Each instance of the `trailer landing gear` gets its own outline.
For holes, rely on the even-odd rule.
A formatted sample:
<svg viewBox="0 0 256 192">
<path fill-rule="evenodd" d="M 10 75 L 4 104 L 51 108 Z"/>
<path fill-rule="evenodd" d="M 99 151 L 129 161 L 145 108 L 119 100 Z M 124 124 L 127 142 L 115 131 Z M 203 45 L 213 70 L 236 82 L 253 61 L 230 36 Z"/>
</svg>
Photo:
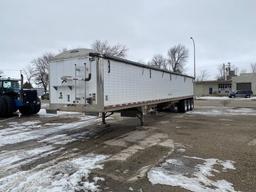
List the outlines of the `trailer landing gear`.
<svg viewBox="0 0 256 192">
<path fill-rule="evenodd" d="M 139 107 L 137 108 L 133 108 L 120 111 L 122 117 L 137 117 L 139 119 L 141 127 L 142 126 L 144 125 L 144 120 L 143 107 Z"/>
<path fill-rule="evenodd" d="M 144 117 L 142 109 L 141 111 L 140 109 L 136 115 L 137 117 L 140 121 L 140 125 L 143 126 L 144 124 Z"/>
<path fill-rule="evenodd" d="M 110 125 L 106 123 L 106 118 L 114 114 L 112 113 L 114 112 L 110 112 L 109 114 L 106 112 L 102 112 L 101 114 L 102 120 L 102 124 L 106 126 L 108 126 Z"/>
</svg>

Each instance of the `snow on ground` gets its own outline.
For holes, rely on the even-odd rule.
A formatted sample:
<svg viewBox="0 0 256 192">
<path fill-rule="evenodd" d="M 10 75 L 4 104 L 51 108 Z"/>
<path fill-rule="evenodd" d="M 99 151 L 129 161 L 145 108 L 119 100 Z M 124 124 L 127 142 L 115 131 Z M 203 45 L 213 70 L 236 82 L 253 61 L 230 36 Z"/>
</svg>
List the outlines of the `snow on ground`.
<svg viewBox="0 0 256 192">
<path fill-rule="evenodd" d="M 60 162 L 54 162 L 49 166 L 45 166 L 39 165 L 31 170 L 25 171 L 20 171 L 0 179 L 0 191 L 31 192 L 35 191 L 40 192 L 55 192 L 60 191 L 64 192 L 75 191 L 79 191 L 81 190 L 95 192 L 99 191 L 98 182 L 104 180 L 104 178 L 95 177 L 90 181 L 89 177 L 92 170 L 97 169 L 102 169 L 103 167 L 102 162 L 108 157 L 104 155 L 87 154 L 87 155 Z"/>
<path fill-rule="evenodd" d="M 44 108 L 45 109 L 49 107 L 49 103 L 46 103 L 41 101 L 41 108 Z"/>
<path fill-rule="evenodd" d="M 187 114 L 193 114 L 214 116 L 231 115 L 229 116 L 236 115 L 256 115 L 256 109 L 248 108 L 227 108 L 223 107 L 221 108 L 213 108 L 215 109 L 207 108 L 209 109 L 205 108 L 199 110 L 195 109 L 196 110 L 187 112 Z"/>
<path fill-rule="evenodd" d="M 196 97 L 196 99 L 201 100 L 227 100 L 232 99 L 226 96 L 202 96 L 200 97 Z"/>
<path fill-rule="evenodd" d="M 44 147 L 40 147 L 28 150 L 18 150 L 8 151 L 0 154 L 0 167 L 5 167 L 16 162 L 26 159 L 31 158 L 34 156 L 36 156 L 46 152 L 48 152 L 54 149 L 52 146 L 42 146 Z"/>
<path fill-rule="evenodd" d="M 66 134 L 59 134 L 61 135 L 57 135 L 51 136 L 39 141 L 40 142 L 44 143 L 48 143 L 58 145 L 65 145 L 65 144 L 73 142 L 77 140 L 77 139 L 72 137 L 75 135 L 70 136 Z"/>
<path fill-rule="evenodd" d="M 47 113 L 46 114 L 46 109 L 41 109 L 37 114 L 42 117 L 49 117 L 60 116 L 67 115 L 65 116 L 70 115 L 83 115 L 82 113 L 78 112 L 73 112 L 61 111 L 57 111 L 57 114 Z"/>
<path fill-rule="evenodd" d="M 86 116 L 80 113 L 61 112 L 55 115 L 46 116 L 44 110 L 41 110 L 41 115 L 38 119 L 35 115 L 35 120 L 31 120 L 24 121 L 17 117 L 6 123 L 0 130 L 0 191 L 30 192 L 35 191 L 80 191 L 81 188 L 95 192 L 99 191 L 97 183 L 105 179 L 97 177 L 88 179 L 91 170 L 98 168 L 103 168 L 100 164 L 107 156 L 90 154 L 85 156 L 80 154 L 74 149 L 68 150 L 65 145 L 69 143 L 85 137 L 94 132 L 86 126 L 97 123 L 99 119 L 93 116 Z M 58 117 L 61 123 L 51 122 L 51 118 L 47 123 L 48 117 Z M 74 122 L 62 122 L 61 119 L 76 118 Z"/>
<path fill-rule="evenodd" d="M 244 98 L 230 98 L 226 96 L 202 96 L 200 97 L 196 97 L 196 99 L 201 100 L 256 100 L 256 97 Z"/>
<path fill-rule="evenodd" d="M 2 153 L 0 156 L 1 161 L 0 164 L 0 178 L 6 177 L 15 173 L 19 172 L 21 167 L 25 167 L 29 166 L 34 163 L 39 162 L 43 159 L 49 158 L 48 157 L 58 153 L 61 151 L 66 151 L 62 147 L 57 149 L 52 147 L 53 146 L 45 146 L 47 147 L 42 147 L 31 149 L 27 149 L 29 150 L 24 149 L 8 151 L 2 151 Z"/>
<path fill-rule="evenodd" d="M 13 122 L 9 123 L 9 127 L 4 129 L 0 129 L 0 147 L 5 145 L 19 143 L 32 140 L 45 139 L 46 136 L 58 133 L 61 133 L 70 130 L 74 131 L 72 130 L 80 129 L 84 127 L 95 123 L 98 122 L 97 118 L 91 116 L 86 118 L 82 117 L 81 117 L 80 121 L 70 123 L 66 123 L 59 125 L 53 124 L 53 126 L 47 122 L 45 127 L 40 121 L 28 121 L 23 123 Z M 67 136 L 66 140 L 70 140 L 70 137 Z"/>
<path fill-rule="evenodd" d="M 229 160 L 225 161 L 220 160 L 212 158 L 210 159 L 205 159 L 194 157 L 183 156 L 182 158 L 174 159 L 168 159 L 158 167 L 155 167 L 150 170 L 147 175 L 149 180 L 152 184 L 158 184 L 174 186 L 178 186 L 191 191 L 196 192 L 206 192 L 204 191 L 211 192 L 235 192 L 233 184 L 225 180 L 218 180 L 216 181 L 211 178 L 214 177 L 214 173 L 218 173 L 221 172 L 213 167 L 217 166 L 222 167 L 222 171 L 226 171 L 231 169 L 235 169 L 234 162 Z M 195 165 L 194 161 L 198 162 Z"/>
</svg>

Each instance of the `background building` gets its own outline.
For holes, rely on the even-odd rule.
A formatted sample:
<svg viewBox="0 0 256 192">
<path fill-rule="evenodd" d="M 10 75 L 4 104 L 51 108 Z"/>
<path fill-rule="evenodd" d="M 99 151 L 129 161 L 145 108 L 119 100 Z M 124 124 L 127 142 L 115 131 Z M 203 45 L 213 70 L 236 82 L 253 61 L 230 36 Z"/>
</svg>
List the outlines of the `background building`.
<svg viewBox="0 0 256 192">
<path fill-rule="evenodd" d="M 231 80 L 214 80 L 212 81 L 196 81 L 194 87 L 194 92 L 196 96 L 200 96 L 217 95 L 223 95 L 221 96 L 228 95 L 232 90 L 232 84 Z"/>
<path fill-rule="evenodd" d="M 242 73 L 238 76 L 232 77 L 232 90 L 249 90 L 253 91 L 254 96 L 256 93 L 256 73 Z"/>
</svg>

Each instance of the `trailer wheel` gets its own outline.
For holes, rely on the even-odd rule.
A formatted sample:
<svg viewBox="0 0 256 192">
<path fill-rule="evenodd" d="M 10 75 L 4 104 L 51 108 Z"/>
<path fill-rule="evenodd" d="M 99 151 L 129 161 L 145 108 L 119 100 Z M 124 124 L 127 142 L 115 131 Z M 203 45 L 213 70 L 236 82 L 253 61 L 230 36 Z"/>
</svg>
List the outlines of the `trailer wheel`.
<svg viewBox="0 0 256 192">
<path fill-rule="evenodd" d="M 6 109 L 5 116 L 8 117 L 12 116 L 13 114 L 16 110 L 15 103 L 14 99 L 13 99 L 9 96 L 4 96 L 2 97 L 6 104 Z"/>
<path fill-rule="evenodd" d="M 189 100 L 185 100 L 185 112 L 189 111 L 190 107 L 189 109 Z"/>
<path fill-rule="evenodd" d="M 180 113 L 185 113 L 186 112 L 185 105 L 185 100 L 180 100 L 177 105 L 178 111 Z"/>
<path fill-rule="evenodd" d="M 186 111 L 191 111 L 192 109 L 192 104 L 191 99 L 189 99 L 187 100 L 188 106 L 188 110 Z"/>
<path fill-rule="evenodd" d="M 36 104 L 33 105 L 33 114 L 36 114 L 40 111 L 41 107 L 41 102 L 39 98 L 37 98 L 37 100 Z"/>
<path fill-rule="evenodd" d="M 191 111 L 194 110 L 194 99 L 191 99 Z"/>
<path fill-rule="evenodd" d="M 7 106 L 6 101 L 2 98 L 4 97 L 0 97 L 0 117 L 5 117 L 6 115 L 7 110 Z"/>
</svg>

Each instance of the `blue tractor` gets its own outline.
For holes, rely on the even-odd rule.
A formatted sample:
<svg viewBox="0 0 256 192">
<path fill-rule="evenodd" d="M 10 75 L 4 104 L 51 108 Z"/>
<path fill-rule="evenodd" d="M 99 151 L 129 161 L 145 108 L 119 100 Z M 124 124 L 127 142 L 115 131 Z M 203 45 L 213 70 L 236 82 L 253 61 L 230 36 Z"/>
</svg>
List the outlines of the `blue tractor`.
<svg viewBox="0 0 256 192">
<path fill-rule="evenodd" d="M 41 102 L 37 95 L 37 91 L 35 90 L 27 89 L 23 89 L 23 75 L 21 75 L 21 79 L 1 78 L 0 76 L 0 117 L 9 117 L 19 110 L 19 112 L 23 115 L 27 116 L 29 115 L 36 114 L 40 111 L 41 107 Z"/>
</svg>

